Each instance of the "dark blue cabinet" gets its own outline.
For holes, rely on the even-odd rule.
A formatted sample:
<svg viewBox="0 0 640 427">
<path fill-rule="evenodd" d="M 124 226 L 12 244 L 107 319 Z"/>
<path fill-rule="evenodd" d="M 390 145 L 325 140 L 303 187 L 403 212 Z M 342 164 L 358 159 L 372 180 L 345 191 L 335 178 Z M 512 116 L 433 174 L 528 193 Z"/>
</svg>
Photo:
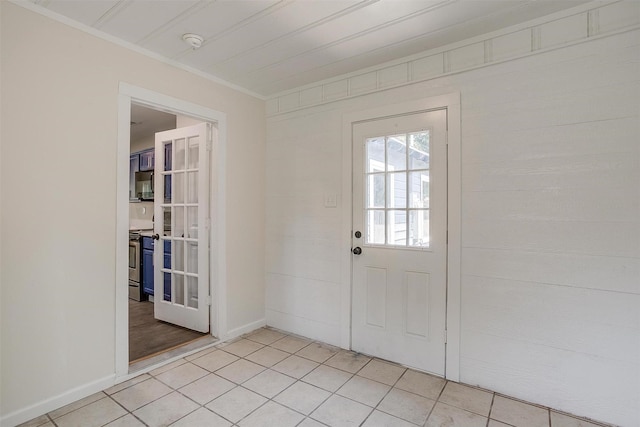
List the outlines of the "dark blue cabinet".
<svg viewBox="0 0 640 427">
<path fill-rule="evenodd" d="M 155 161 L 155 155 L 153 147 L 152 149 L 145 150 L 139 153 L 139 171 L 151 171 L 154 169 Z"/>
<path fill-rule="evenodd" d="M 143 291 L 147 294 L 154 295 L 154 262 L 153 264 L 154 246 L 155 242 L 152 237 L 142 236 L 142 281 Z M 171 277 L 170 273 L 163 273 L 163 283 L 164 293 L 163 298 L 167 301 L 171 301 Z M 171 267 L 171 241 L 164 241 L 164 256 L 163 267 L 170 269 Z"/>
<path fill-rule="evenodd" d="M 172 171 L 172 144 L 169 143 L 164 146 L 164 171 Z M 164 175 L 164 195 L 165 203 L 171 203 L 171 187 L 172 175 Z"/>
<path fill-rule="evenodd" d="M 154 295 L 154 278 L 153 249 L 142 249 L 142 282 L 143 292 L 150 295 Z M 142 240 L 147 239 L 153 241 L 150 237 L 143 237 Z"/>
<path fill-rule="evenodd" d="M 164 277 L 164 299 L 167 301 L 171 301 L 171 273 L 163 273 Z M 164 243 L 165 252 L 164 250 L 164 262 L 163 264 L 164 268 L 171 269 L 171 259 L 170 242 L 166 241 Z"/>
</svg>

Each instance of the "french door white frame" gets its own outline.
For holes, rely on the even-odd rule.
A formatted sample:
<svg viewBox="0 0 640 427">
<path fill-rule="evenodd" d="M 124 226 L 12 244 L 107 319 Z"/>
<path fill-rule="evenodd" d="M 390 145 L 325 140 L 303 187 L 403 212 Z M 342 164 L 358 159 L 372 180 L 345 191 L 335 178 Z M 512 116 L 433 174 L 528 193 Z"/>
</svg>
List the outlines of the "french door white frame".
<svg viewBox="0 0 640 427">
<path fill-rule="evenodd" d="M 211 248 L 209 260 L 212 272 L 210 276 L 209 287 L 212 303 L 210 307 L 210 334 L 224 340 L 227 329 L 226 267 L 225 252 L 226 237 L 225 230 L 225 175 L 227 132 L 227 123 L 226 114 L 152 91 L 121 82 L 119 87 L 118 106 L 117 185 L 116 218 L 116 263 L 115 286 L 115 361 L 116 383 L 129 376 L 128 321 L 128 288 L 124 286 L 128 281 L 128 258 L 129 204 L 128 188 L 129 183 L 130 131 L 130 111 L 132 102 L 158 110 L 187 116 L 213 123 L 217 131 L 217 142 L 214 138 L 210 161 L 210 204 L 211 220 L 214 226 L 210 227 L 210 236 Z"/>
<path fill-rule="evenodd" d="M 447 283 L 446 322 L 447 340 L 445 350 L 445 379 L 459 381 L 460 373 L 460 314 L 461 296 L 460 292 L 461 276 L 461 158 L 460 115 L 460 93 L 456 92 L 415 101 L 409 101 L 366 110 L 347 113 L 343 117 L 342 149 L 343 153 L 342 188 L 343 199 L 342 210 L 342 244 L 343 252 L 341 266 L 341 300 L 340 317 L 341 347 L 351 349 L 352 281 L 352 256 L 349 250 L 352 244 L 352 199 L 353 195 L 352 180 L 352 126 L 357 122 L 438 109 L 447 109 L 447 220 L 448 234 L 447 257 Z"/>
</svg>

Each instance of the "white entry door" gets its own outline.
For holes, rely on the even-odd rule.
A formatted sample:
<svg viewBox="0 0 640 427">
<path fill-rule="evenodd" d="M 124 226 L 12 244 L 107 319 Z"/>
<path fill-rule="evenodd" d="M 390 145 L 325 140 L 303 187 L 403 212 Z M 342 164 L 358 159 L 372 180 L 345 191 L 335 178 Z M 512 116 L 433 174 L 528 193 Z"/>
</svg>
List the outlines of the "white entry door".
<svg viewBox="0 0 640 427">
<path fill-rule="evenodd" d="M 352 316 L 352 350 L 364 353 L 443 376 L 445 372 L 447 189 L 446 110 L 437 110 L 357 123 L 353 125 L 353 141 Z"/>
<path fill-rule="evenodd" d="M 193 126 L 155 133 L 154 220 L 155 243 L 154 250 L 154 318 L 201 332 L 209 331 L 209 177 L 209 152 L 211 145 L 211 127 L 207 122 Z"/>
</svg>

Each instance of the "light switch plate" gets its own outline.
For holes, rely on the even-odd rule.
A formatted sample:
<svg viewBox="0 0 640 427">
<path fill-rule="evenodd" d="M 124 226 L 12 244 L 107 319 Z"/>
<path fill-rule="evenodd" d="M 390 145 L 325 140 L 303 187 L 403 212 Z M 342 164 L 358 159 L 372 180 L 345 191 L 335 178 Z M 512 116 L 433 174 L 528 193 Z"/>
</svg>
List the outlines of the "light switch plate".
<svg viewBox="0 0 640 427">
<path fill-rule="evenodd" d="M 337 194 L 335 193 L 326 193 L 324 197 L 324 206 L 327 208 L 333 208 L 337 207 Z"/>
</svg>

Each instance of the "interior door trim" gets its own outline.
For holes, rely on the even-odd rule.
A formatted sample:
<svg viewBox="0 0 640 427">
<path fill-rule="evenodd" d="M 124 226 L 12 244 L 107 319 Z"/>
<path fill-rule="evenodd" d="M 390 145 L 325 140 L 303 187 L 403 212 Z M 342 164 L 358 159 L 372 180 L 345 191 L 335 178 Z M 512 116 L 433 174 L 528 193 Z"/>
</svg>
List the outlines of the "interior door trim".
<svg viewBox="0 0 640 427">
<path fill-rule="evenodd" d="M 228 337 L 227 324 L 227 295 L 225 250 L 226 244 L 226 195 L 225 191 L 227 128 L 227 118 L 225 113 L 221 112 L 153 91 L 122 82 L 119 86 L 118 99 L 118 133 L 116 166 L 117 170 L 116 221 L 115 310 L 115 365 L 116 383 L 127 379 L 129 366 L 128 349 L 128 290 L 120 284 L 126 282 L 128 271 L 128 258 L 129 198 L 128 194 L 130 137 L 130 110 L 132 102 L 162 111 L 189 116 L 207 122 L 213 123 L 215 131 L 214 143 L 210 155 L 210 212 L 212 225 L 209 229 L 211 246 L 209 257 L 211 271 L 216 271 L 209 277 L 209 286 L 212 303 L 210 307 L 210 333 L 222 340 Z"/>
<path fill-rule="evenodd" d="M 342 207 L 341 272 L 340 343 L 343 348 L 351 348 L 352 269 L 351 245 L 352 221 L 352 127 L 354 123 L 407 114 L 428 110 L 447 109 L 447 218 L 448 234 L 447 257 L 447 282 L 445 368 L 445 378 L 454 381 L 460 381 L 460 339 L 461 291 L 461 176 L 460 91 L 452 93 L 387 105 L 376 108 L 346 113 L 342 117 L 342 195 Z"/>
</svg>

